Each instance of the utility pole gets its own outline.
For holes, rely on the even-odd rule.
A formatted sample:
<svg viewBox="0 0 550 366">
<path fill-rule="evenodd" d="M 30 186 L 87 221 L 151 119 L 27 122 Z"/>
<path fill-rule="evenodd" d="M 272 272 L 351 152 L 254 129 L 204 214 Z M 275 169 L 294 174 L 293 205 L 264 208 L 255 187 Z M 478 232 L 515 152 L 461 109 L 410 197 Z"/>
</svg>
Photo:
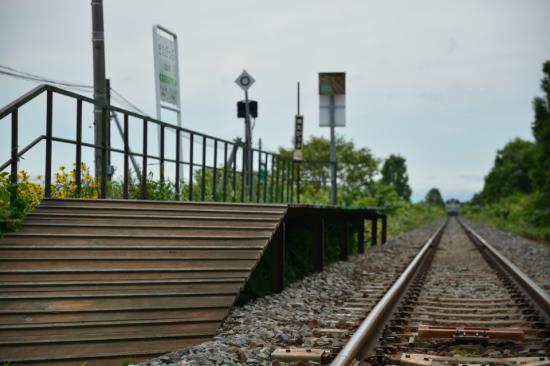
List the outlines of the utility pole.
<svg viewBox="0 0 550 366">
<path fill-rule="evenodd" d="M 103 3 L 102 0 L 91 0 L 92 12 L 92 32 L 93 56 L 94 99 L 103 105 L 107 102 L 106 88 L 104 38 Z M 94 105 L 94 145 L 100 146 L 107 142 L 106 132 L 103 127 L 106 125 L 109 130 L 109 120 L 104 122 L 103 119 L 107 117 L 103 113 L 102 106 Z M 95 175 L 98 179 L 102 174 L 102 163 L 104 158 L 101 148 L 95 148 L 94 160 L 95 168 Z"/>
<path fill-rule="evenodd" d="M 107 125 L 108 127 L 106 131 L 104 131 L 105 139 L 108 148 L 110 148 L 111 144 L 110 118 L 109 113 L 107 113 L 106 118 Z M 111 164 L 111 151 L 107 149 L 106 155 L 107 153 L 107 175 L 108 179 L 111 179 L 114 170 Z M 111 104 L 111 92 L 110 79 L 106 79 L 106 103 L 109 107 Z M 124 139 L 124 136 L 121 137 Z"/>
</svg>

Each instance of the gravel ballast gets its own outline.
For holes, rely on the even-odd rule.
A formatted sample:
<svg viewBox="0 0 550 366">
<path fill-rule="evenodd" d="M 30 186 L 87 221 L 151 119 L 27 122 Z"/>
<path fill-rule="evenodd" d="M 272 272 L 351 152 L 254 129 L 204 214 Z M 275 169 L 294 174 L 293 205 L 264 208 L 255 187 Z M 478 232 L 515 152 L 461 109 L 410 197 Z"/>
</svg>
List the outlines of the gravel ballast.
<svg viewBox="0 0 550 366">
<path fill-rule="evenodd" d="M 341 346 L 345 341 L 333 337 L 319 338 L 314 345 L 307 338 L 313 336 L 313 329 L 335 326 L 329 322 L 330 315 L 341 312 L 342 304 L 358 289 L 366 283 L 382 279 L 388 282 L 396 278 L 427 240 L 444 221 L 440 220 L 402 235 L 392 238 L 383 246 L 368 249 L 365 255 L 352 256 L 348 262 L 336 262 L 325 267 L 325 271 L 308 276 L 290 286 L 281 293 L 258 299 L 244 306 L 233 308 L 216 336 L 210 341 L 196 346 L 183 349 L 140 364 L 140 366 L 227 365 L 275 365 L 279 362 L 270 360 L 271 353 L 278 347 L 314 347 L 328 349 Z"/>
<path fill-rule="evenodd" d="M 291 285 L 281 293 L 258 299 L 244 306 L 233 308 L 215 337 L 211 340 L 200 345 L 183 349 L 139 364 L 141 366 L 228 365 L 280 365 L 279 361 L 271 361 L 270 356 L 275 349 L 281 347 L 292 347 L 336 349 L 343 345 L 344 340 L 334 337 L 320 337 L 312 331 L 317 328 L 343 327 L 347 325 L 331 323 L 331 315 L 342 312 L 342 304 L 364 284 L 382 280 L 389 283 L 399 275 L 419 249 L 444 221 L 440 220 L 397 237 L 392 238 L 382 247 L 369 248 L 365 255 L 352 256 L 348 262 L 339 262 L 328 265 L 322 273 L 313 274 Z M 547 271 L 550 266 L 549 249 L 537 243 L 474 223 L 468 222 L 470 226 L 548 291 L 550 284 Z"/>
<path fill-rule="evenodd" d="M 478 223 L 464 220 L 470 226 L 490 244 L 492 245 L 517 266 L 528 276 L 540 286 L 548 292 L 550 292 L 550 248 L 539 243 L 515 235 L 482 225 Z"/>
</svg>

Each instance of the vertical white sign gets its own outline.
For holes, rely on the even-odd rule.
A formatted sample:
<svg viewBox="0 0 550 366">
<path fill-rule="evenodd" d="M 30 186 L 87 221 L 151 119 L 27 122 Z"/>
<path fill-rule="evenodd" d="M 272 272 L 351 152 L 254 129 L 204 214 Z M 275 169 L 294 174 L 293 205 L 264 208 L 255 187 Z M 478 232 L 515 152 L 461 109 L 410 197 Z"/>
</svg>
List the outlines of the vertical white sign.
<svg viewBox="0 0 550 366">
<path fill-rule="evenodd" d="M 178 42 L 176 34 L 159 25 L 153 25 L 153 37 L 155 78 L 157 119 L 162 121 L 162 109 L 171 110 L 177 114 L 177 126 L 182 127 L 180 96 L 179 63 L 178 56 Z M 161 128 L 159 124 L 158 129 L 158 139 L 159 157 L 161 154 Z M 183 144 L 181 144 L 178 154 L 181 162 L 183 155 Z M 183 165 L 179 167 L 180 177 L 183 177 Z"/>
<path fill-rule="evenodd" d="M 157 35 L 157 50 L 159 70 L 157 72 L 157 76 L 159 80 L 160 88 L 160 100 L 175 105 L 179 105 L 178 74 L 177 54 L 174 39 L 169 39 L 161 35 Z"/>
<path fill-rule="evenodd" d="M 158 25 L 153 25 L 153 32 L 154 53 L 155 75 L 155 80 L 157 103 L 157 118 L 161 120 L 161 109 L 163 108 L 178 112 L 178 125 L 180 125 L 180 89 L 178 51 L 177 35 L 172 32 Z"/>
</svg>

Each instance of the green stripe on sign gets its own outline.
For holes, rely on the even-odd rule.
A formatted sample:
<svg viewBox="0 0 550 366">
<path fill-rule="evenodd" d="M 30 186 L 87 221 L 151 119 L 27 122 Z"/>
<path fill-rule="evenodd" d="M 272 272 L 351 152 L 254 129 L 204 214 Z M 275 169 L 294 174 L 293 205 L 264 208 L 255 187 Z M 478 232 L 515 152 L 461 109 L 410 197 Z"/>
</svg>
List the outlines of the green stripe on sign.
<svg viewBox="0 0 550 366">
<path fill-rule="evenodd" d="M 160 82 L 163 83 L 175 86 L 177 84 L 175 79 L 168 76 L 164 74 L 160 73 L 159 76 Z"/>
</svg>

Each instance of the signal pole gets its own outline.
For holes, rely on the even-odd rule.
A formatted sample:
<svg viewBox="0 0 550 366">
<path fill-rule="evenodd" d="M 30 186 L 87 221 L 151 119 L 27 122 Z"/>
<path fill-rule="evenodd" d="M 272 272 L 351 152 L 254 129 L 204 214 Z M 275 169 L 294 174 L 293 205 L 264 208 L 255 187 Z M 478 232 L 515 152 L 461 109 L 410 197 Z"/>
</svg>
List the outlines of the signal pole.
<svg viewBox="0 0 550 366">
<path fill-rule="evenodd" d="M 331 201 L 332 205 L 337 205 L 337 189 L 336 166 L 336 150 L 335 127 L 335 108 L 334 97 L 335 96 L 331 95 L 329 108 L 330 112 L 330 148 L 331 188 Z"/>
<path fill-rule="evenodd" d="M 246 180 L 245 178 L 246 183 L 249 187 L 250 191 L 253 192 L 252 166 L 251 151 L 252 139 L 251 124 L 249 103 L 248 90 L 245 90 L 245 147 L 244 151 L 245 155 L 245 166 L 244 168 Z"/>
<path fill-rule="evenodd" d="M 255 81 L 253 77 L 244 70 L 243 71 L 234 82 L 244 91 L 245 97 L 244 105 L 245 109 L 245 113 L 244 117 L 245 121 L 245 144 L 243 150 L 243 160 L 244 166 L 243 165 L 244 183 L 249 189 L 250 197 L 253 199 L 254 190 L 253 185 L 253 173 L 252 150 L 252 137 L 249 99 L 248 90 Z"/>
<path fill-rule="evenodd" d="M 91 0 L 92 12 L 92 33 L 93 57 L 94 100 L 105 105 L 107 101 L 106 88 L 105 63 L 104 38 L 103 3 L 102 0 Z M 100 146 L 106 143 L 106 131 L 102 128 L 104 127 L 103 118 L 107 117 L 103 115 L 102 107 L 94 105 L 94 145 Z M 107 157 L 103 157 L 102 149 L 95 148 L 94 158 L 95 168 L 95 177 L 101 177 L 102 173 L 102 160 Z M 108 118 L 106 124 L 108 130 L 109 122 Z"/>
</svg>

